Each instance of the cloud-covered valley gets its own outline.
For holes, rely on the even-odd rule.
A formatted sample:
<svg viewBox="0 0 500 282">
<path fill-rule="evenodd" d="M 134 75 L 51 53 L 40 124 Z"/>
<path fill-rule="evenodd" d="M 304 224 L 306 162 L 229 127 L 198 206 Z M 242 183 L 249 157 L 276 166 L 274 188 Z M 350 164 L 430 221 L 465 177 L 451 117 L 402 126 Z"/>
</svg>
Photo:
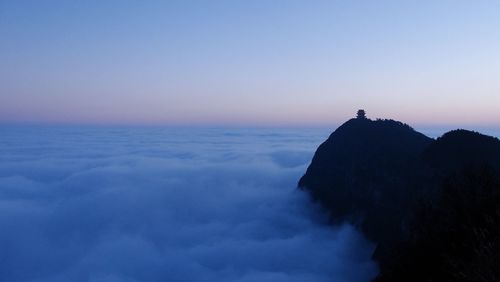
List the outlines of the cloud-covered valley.
<svg viewBox="0 0 500 282">
<path fill-rule="evenodd" d="M 3 127 L 0 136 L 0 281 L 249 281 L 367 281 L 376 274 L 376 265 L 369 259 L 374 246 L 367 242 L 350 226 L 333 227 L 327 224 L 327 217 L 304 193 L 296 189 L 296 182 L 304 171 L 316 147 L 326 137 L 327 131 L 195 129 L 24 127 Z"/>
</svg>

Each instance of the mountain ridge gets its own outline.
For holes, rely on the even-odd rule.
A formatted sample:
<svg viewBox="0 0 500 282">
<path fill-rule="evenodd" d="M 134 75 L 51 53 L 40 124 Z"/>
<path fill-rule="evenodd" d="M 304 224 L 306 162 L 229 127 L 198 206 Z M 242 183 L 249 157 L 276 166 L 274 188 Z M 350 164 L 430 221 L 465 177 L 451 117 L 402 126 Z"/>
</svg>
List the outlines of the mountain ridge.
<svg viewBox="0 0 500 282">
<path fill-rule="evenodd" d="M 300 179 L 298 183 L 299 188 L 308 192 L 317 201 L 329 211 L 333 222 L 347 221 L 357 226 L 369 239 L 378 245 L 373 256 L 381 265 L 381 273 L 388 273 L 389 265 L 395 265 L 391 259 L 398 250 L 400 244 L 409 241 L 415 234 L 416 216 L 427 206 L 443 202 L 444 186 L 452 179 L 459 179 L 467 174 L 487 175 L 480 172 L 489 170 L 491 179 L 500 179 L 500 140 L 475 132 L 462 129 L 450 131 L 435 140 L 416 131 L 408 125 L 394 120 L 368 119 L 363 116 L 349 120 L 336 129 L 318 148 L 306 172 Z M 457 189 L 462 189 L 460 180 Z"/>
</svg>

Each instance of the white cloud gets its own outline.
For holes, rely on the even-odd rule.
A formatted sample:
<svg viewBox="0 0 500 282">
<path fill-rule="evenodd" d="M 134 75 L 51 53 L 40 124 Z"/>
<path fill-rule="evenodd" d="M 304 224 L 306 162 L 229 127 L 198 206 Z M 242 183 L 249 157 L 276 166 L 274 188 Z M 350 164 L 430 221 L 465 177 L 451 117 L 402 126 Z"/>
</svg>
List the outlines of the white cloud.
<svg viewBox="0 0 500 282">
<path fill-rule="evenodd" d="M 129 129 L 91 129 L 25 128 L 21 130 L 5 131 L 0 151 L 0 279 L 6 281 L 266 281 L 368 281 L 377 271 L 370 257 L 373 246 L 368 243 L 350 226 L 334 227 L 327 225 L 326 215 L 294 186 L 305 169 L 314 149 L 324 136 L 318 132 L 250 130 L 227 132 L 221 130 Z"/>
</svg>

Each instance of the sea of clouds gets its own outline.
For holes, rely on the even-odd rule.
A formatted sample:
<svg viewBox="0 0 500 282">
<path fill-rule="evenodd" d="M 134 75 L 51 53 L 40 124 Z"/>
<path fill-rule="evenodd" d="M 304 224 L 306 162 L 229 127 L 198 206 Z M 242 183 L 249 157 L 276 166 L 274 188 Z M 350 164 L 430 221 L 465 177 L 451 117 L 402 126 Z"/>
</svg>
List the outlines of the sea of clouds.
<svg viewBox="0 0 500 282">
<path fill-rule="evenodd" d="M 309 200 L 307 194 L 296 189 L 297 180 L 303 174 L 316 148 L 327 136 L 328 130 L 213 129 L 115 128 L 93 127 L 49 127 L 5 126 L 0 128 L 0 281 L 65 281 L 274 281 L 338 281 L 368 281 L 377 273 L 376 264 L 369 259 L 374 247 L 349 226 L 330 226 L 323 211 Z"/>
</svg>

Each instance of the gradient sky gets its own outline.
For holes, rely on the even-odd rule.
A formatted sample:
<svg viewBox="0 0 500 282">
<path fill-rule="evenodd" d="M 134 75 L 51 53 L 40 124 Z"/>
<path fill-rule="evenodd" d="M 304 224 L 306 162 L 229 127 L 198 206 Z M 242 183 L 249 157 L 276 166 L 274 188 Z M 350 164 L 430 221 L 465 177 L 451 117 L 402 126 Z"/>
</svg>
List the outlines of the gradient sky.
<svg viewBox="0 0 500 282">
<path fill-rule="evenodd" d="M 340 122 L 352 116 L 358 108 L 364 108 L 370 117 L 394 118 L 413 124 L 439 124 L 500 126 L 500 1 L 272 1 L 266 0 L 240 1 L 20 1 L 0 0 L 0 122 L 37 122 L 111 124 L 317 126 Z"/>
</svg>

